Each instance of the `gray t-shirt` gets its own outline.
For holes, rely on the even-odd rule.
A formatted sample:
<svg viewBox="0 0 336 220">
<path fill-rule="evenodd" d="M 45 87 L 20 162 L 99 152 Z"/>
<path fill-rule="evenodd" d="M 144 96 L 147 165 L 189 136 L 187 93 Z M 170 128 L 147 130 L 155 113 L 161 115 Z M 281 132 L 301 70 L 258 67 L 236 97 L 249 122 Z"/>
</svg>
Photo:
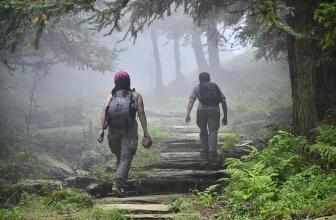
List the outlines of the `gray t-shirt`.
<svg viewBox="0 0 336 220">
<path fill-rule="evenodd" d="M 191 96 L 190 94 L 190 99 L 194 102 L 197 100 L 195 99 L 199 100 L 200 94 L 200 85 L 197 85 L 193 90 Z M 220 107 L 218 106 L 209 106 L 205 105 L 200 102 L 199 101 L 198 109 L 212 109 L 216 108 L 216 109 Z M 214 84 L 217 86 L 219 93 L 220 91 L 221 99 L 221 103 L 225 103 L 226 101 L 226 99 L 223 93 L 220 88 L 219 88 L 217 84 L 213 83 Z"/>
</svg>

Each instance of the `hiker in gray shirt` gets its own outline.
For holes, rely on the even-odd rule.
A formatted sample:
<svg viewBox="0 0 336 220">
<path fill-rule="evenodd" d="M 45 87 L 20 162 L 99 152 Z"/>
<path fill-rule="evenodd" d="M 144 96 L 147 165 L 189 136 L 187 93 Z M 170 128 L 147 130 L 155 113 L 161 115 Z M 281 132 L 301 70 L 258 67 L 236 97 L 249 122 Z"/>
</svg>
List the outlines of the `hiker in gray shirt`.
<svg viewBox="0 0 336 220">
<path fill-rule="evenodd" d="M 199 101 L 199 104 L 197 112 L 197 124 L 200 129 L 200 139 L 202 147 L 201 157 L 210 161 L 217 161 L 217 148 L 218 130 L 220 126 L 220 112 L 219 103 L 222 107 L 223 113 L 222 125 L 227 125 L 227 110 L 226 99 L 219 87 L 218 88 L 217 84 L 210 81 L 210 75 L 205 72 L 199 74 L 199 84 L 194 89 L 189 99 L 186 118 L 185 120 L 187 123 L 191 121 L 190 114 L 196 99 Z"/>
</svg>

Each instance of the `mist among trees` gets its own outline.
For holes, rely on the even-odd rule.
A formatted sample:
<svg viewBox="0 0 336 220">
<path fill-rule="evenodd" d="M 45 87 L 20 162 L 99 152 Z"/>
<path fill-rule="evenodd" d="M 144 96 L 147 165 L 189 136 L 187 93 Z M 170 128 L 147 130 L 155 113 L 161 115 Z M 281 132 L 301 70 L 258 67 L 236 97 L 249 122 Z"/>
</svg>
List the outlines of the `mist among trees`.
<svg viewBox="0 0 336 220">
<path fill-rule="evenodd" d="M 0 0 L 0 130 L 0 219 L 141 219 L 138 214 L 146 214 L 162 219 L 315 219 L 336 214 L 336 158 L 336 77 L 335 73 L 336 31 L 336 2 L 332 0 L 309 1 L 305 0 L 221 0 L 113 0 L 109 1 L 93 0 Z M 153 147 L 149 150 L 140 146 L 131 167 L 129 203 L 131 208 L 120 211 L 118 204 L 127 202 L 116 200 L 111 192 L 116 159 L 111 153 L 106 140 L 101 146 L 96 140 L 100 127 L 100 116 L 106 99 L 113 89 L 115 72 L 126 71 L 131 75 L 131 88 L 143 95 L 149 130 L 153 139 Z M 225 94 L 228 107 L 228 125 L 220 128 L 218 149 L 222 161 L 209 171 L 195 153 L 200 149 L 199 134 L 194 110 L 191 124 L 185 124 L 184 119 L 190 94 L 198 83 L 198 74 L 207 71 Z M 168 211 L 130 212 L 138 202 L 133 196 L 143 196 L 146 203 L 167 206 Z"/>
</svg>

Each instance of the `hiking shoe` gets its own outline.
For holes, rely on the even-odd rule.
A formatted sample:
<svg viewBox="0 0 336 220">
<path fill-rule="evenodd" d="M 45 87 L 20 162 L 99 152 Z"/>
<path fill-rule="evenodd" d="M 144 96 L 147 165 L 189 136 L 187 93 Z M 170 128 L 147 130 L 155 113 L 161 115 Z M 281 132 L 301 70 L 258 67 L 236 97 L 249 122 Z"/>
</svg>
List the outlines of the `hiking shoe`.
<svg viewBox="0 0 336 220">
<path fill-rule="evenodd" d="M 121 187 L 113 187 L 112 190 L 112 194 L 116 196 L 116 197 L 120 197 L 120 198 L 125 196 L 126 195 L 126 191 L 125 188 Z"/>
<path fill-rule="evenodd" d="M 123 180 L 119 179 L 116 179 L 114 185 L 113 183 L 112 192 L 114 194 L 118 197 L 122 197 L 126 195 L 126 185 Z"/>
</svg>

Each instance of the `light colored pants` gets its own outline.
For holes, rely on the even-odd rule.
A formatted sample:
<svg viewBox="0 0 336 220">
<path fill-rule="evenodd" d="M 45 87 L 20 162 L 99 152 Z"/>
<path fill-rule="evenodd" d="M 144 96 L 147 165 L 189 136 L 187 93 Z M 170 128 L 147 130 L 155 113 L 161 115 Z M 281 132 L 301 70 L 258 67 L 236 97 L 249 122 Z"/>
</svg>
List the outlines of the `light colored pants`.
<svg viewBox="0 0 336 220">
<path fill-rule="evenodd" d="M 197 124 L 200 129 L 200 139 L 202 147 L 202 152 L 200 153 L 206 156 L 217 156 L 217 147 L 218 131 L 220 127 L 220 112 L 219 107 L 208 107 L 210 108 L 206 108 L 198 109 L 197 114 Z"/>
<path fill-rule="evenodd" d="M 123 184 L 127 182 L 129 170 L 130 170 L 131 163 L 136 152 L 138 144 L 138 127 L 136 122 L 133 127 L 128 129 L 128 131 L 121 131 L 118 129 L 109 128 L 108 139 L 110 149 L 112 153 L 116 155 L 117 162 L 116 166 L 117 166 L 115 177 L 116 182 Z"/>
</svg>

